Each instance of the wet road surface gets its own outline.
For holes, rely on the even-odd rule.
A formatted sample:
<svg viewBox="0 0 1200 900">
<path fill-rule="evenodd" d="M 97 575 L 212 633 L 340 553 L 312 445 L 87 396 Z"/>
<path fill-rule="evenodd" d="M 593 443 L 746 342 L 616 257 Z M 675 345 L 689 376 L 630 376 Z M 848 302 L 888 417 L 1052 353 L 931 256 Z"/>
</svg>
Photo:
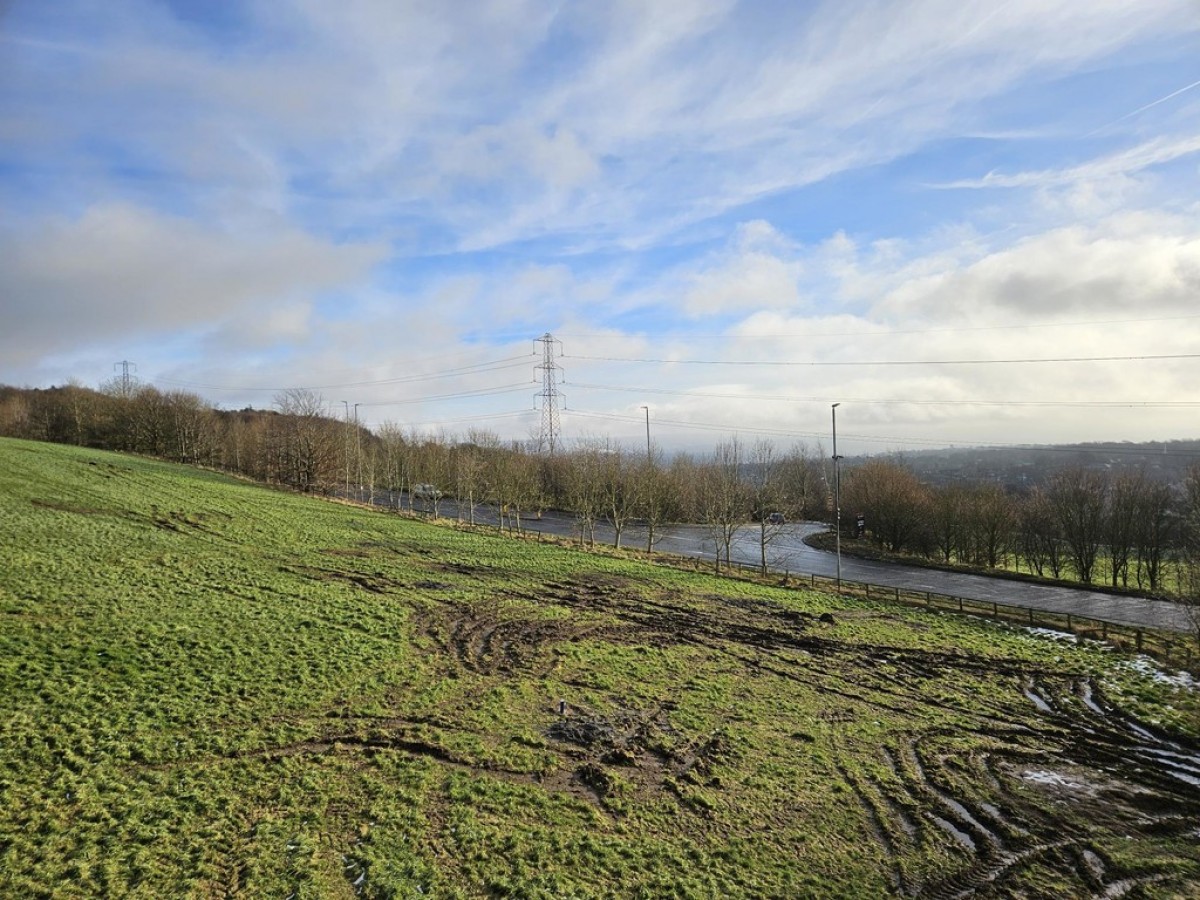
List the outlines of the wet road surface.
<svg viewBox="0 0 1200 900">
<path fill-rule="evenodd" d="M 1154 627 L 1186 632 L 1193 629 L 1182 607 L 1165 601 L 953 572 L 882 561 L 856 559 L 842 554 L 841 575 L 843 580 L 999 604 L 1093 618 L 1135 627 Z M 777 527 L 766 551 L 767 567 L 774 572 L 835 578 L 838 569 L 835 554 L 807 546 L 803 538 L 827 528 L 820 523 L 797 523 Z M 673 525 L 656 534 L 655 551 L 712 560 L 717 546 L 710 531 L 703 525 Z M 522 519 L 522 529 L 563 537 L 579 537 L 578 520 L 561 512 L 546 512 L 539 518 Z M 761 559 L 758 525 L 747 525 L 738 530 L 731 547 L 732 562 L 759 566 Z M 622 547 L 646 547 L 646 529 L 631 525 L 622 535 Z M 480 504 L 475 511 L 475 523 L 496 525 L 497 509 Z M 399 502 L 408 507 L 407 497 L 378 491 L 376 505 L 395 507 Z M 613 544 L 614 532 L 609 524 L 603 521 L 596 526 L 596 543 Z M 438 515 L 454 519 L 458 513 L 453 501 L 444 500 L 438 504 Z M 416 500 L 414 511 L 432 512 L 432 502 Z"/>
</svg>

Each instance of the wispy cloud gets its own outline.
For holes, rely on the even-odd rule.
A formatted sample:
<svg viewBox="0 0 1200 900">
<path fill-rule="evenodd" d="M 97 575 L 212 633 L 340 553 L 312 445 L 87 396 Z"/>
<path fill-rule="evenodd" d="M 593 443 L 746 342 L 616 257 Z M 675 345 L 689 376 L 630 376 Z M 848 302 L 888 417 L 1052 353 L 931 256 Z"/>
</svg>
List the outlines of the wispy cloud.
<svg viewBox="0 0 1200 900">
<path fill-rule="evenodd" d="M 1118 152 L 1106 155 L 1077 166 L 1021 172 L 1009 174 L 990 172 L 981 178 L 960 180 L 929 186 L 940 189 L 1031 188 L 1068 185 L 1133 174 L 1200 152 L 1200 135 L 1183 138 L 1157 138 Z"/>
<path fill-rule="evenodd" d="M 487 0 L 470 6 L 367 0 L 245 0 L 224 4 L 16 0 L 0 30 L 0 379 L 37 382 L 78 374 L 61 360 L 134 357 L 180 376 L 282 355 L 273 384 L 323 369 L 398 368 L 397 342 L 411 333 L 451 351 L 520 343 L 520 334 L 570 327 L 612 354 L 661 342 L 681 356 L 710 339 L 779 360 L 846 352 L 846 344 L 802 337 L 834 330 L 859 336 L 858 353 L 890 350 L 873 332 L 915 329 L 938 317 L 964 324 L 1121 305 L 1141 287 L 1157 307 L 1176 309 L 1195 265 L 1195 229 L 1185 225 L 1200 179 L 1186 164 L 1200 148 L 1198 112 L 1184 102 L 1172 107 L 1171 132 L 1146 141 L 1130 123 L 1199 86 L 1195 82 L 1146 104 L 1123 82 L 1131 66 L 1153 71 L 1156 84 L 1183 84 L 1195 77 L 1179 46 L 1200 32 L 1191 1 L 1015 0 L 985 8 L 950 0 L 789 3 L 688 0 L 666 4 Z M 855 389 L 965 396 L 996 385 L 958 376 L 892 381 L 861 375 Z M 678 373 L 662 370 L 646 382 L 684 389 Z M 753 329 L 777 330 L 780 340 L 754 346 Z M 844 381 L 811 379 L 813 391 L 848 389 Z M 754 415 L 768 423 L 794 407 L 766 407 Z M 748 376 L 747 388 L 766 394 L 780 385 Z M 1095 121 L 1109 121 L 1101 138 L 1079 136 Z M 953 346 L 931 336 L 930 351 Z"/>
</svg>

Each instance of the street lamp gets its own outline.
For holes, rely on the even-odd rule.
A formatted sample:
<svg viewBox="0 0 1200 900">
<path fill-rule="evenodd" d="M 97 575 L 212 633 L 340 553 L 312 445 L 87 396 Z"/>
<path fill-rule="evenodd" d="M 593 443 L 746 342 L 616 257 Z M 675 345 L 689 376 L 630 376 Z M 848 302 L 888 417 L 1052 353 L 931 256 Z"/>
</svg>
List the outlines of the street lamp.
<svg viewBox="0 0 1200 900">
<path fill-rule="evenodd" d="M 833 403 L 831 407 L 833 436 L 833 459 L 835 467 L 835 533 L 837 590 L 840 594 L 841 582 L 840 530 L 840 469 L 839 462 L 841 458 L 837 452 L 836 417 L 836 409 L 841 403 Z"/>
<path fill-rule="evenodd" d="M 343 454 L 345 461 L 345 486 L 344 498 L 349 501 L 350 468 L 349 449 L 349 439 L 350 417 L 349 403 L 345 400 L 341 400 L 344 406 L 345 413 L 344 418 L 345 425 L 343 441 Z"/>
<path fill-rule="evenodd" d="M 361 501 L 362 483 L 362 464 L 361 441 L 361 433 L 359 427 L 358 408 L 363 403 L 354 403 L 355 453 L 356 476 L 358 487 L 358 492 L 355 499 Z"/>
<path fill-rule="evenodd" d="M 648 406 L 640 406 L 645 411 L 646 431 L 647 454 L 648 464 L 652 466 L 652 455 L 650 429 L 649 410 Z"/>
<path fill-rule="evenodd" d="M 651 556 L 654 544 L 654 528 L 659 513 L 658 500 L 658 490 L 654 470 L 650 431 L 649 408 L 645 405 L 640 407 L 645 411 L 646 431 L 647 459 L 646 498 L 648 500 L 647 515 L 646 519 L 647 525 L 647 559 Z"/>
</svg>

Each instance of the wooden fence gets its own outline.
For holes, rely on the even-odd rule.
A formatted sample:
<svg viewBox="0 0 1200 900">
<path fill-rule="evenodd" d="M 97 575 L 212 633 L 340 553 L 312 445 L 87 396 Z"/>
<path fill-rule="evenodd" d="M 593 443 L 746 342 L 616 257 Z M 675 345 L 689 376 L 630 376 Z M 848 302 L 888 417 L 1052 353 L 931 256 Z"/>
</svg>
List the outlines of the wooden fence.
<svg viewBox="0 0 1200 900">
<path fill-rule="evenodd" d="M 804 586 L 863 599 L 892 602 L 929 609 L 980 616 L 1020 626 L 1040 628 L 1071 634 L 1080 638 L 1101 641 L 1122 650 L 1146 654 L 1168 666 L 1173 666 L 1200 675 L 1200 648 L 1195 637 L 1183 632 L 1132 625 L 1073 613 L 1056 612 L 1022 605 L 972 599 L 928 591 L 921 591 L 842 579 L 811 574 L 773 573 L 763 577 L 760 566 L 740 563 L 722 563 L 723 573 L 770 583 L 788 586 Z M 679 556 L 684 567 L 713 570 L 711 562 Z"/>
</svg>

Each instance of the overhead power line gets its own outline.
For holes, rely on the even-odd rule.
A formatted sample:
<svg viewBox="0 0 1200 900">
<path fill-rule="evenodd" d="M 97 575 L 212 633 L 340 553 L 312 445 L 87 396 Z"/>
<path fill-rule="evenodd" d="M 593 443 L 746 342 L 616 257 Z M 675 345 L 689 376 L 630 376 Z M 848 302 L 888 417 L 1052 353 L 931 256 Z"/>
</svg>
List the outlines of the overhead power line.
<svg viewBox="0 0 1200 900">
<path fill-rule="evenodd" d="M 1059 328 L 1080 328 L 1085 326 L 1143 324 L 1199 319 L 1200 315 L 1183 315 L 1179 316 L 1121 319 L 1031 323 L 1022 323 L 918 329 L 894 329 L 823 331 L 746 333 L 734 331 L 724 333 L 704 334 L 688 333 L 677 336 L 682 340 L 720 340 L 724 341 L 790 339 L 807 339 L 833 337 L 860 337 L 929 334 L 951 334 L 1008 330 L 1025 330 Z M 584 338 L 614 338 L 613 332 L 601 333 L 564 333 L 561 337 Z M 655 339 L 661 341 L 670 338 L 666 335 L 656 335 Z"/>
<path fill-rule="evenodd" d="M 289 390 L 318 390 L 399 384 L 483 373 L 527 366 L 532 354 L 527 354 L 473 364 L 435 372 L 419 373 L 382 379 L 357 381 L 334 384 L 325 384 L 283 387 L 213 385 L 204 383 L 166 378 L 154 379 L 158 383 L 212 390 L 232 391 L 253 393 L 258 392 L 279 392 Z"/>
<path fill-rule="evenodd" d="M 828 397 L 802 397 L 796 396 L 675 390 L 660 388 L 582 383 L 573 381 L 564 383 L 579 389 L 717 399 L 802 403 L 807 402 L 828 403 L 832 401 L 881 404 L 932 406 L 962 406 L 983 405 L 990 406 L 1112 408 L 1140 407 L 1155 408 L 1191 408 L 1200 407 L 1200 401 L 1078 401 L 1056 400 L 1023 401 L 1011 400 L 965 399 L 920 400 L 914 399 L 882 398 Z"/>
<path fill-rule="evenodd" d="M 1153 361 L 1191 359 L 1200 358 L 1200 353 L 1178 354 L 1036 358 L 919 360 L 814 361 L 680 359 L 619 357 L 561 354 L 566 358 L 597 361 L 690 365 L 784 367 L 834 367 L 984 365 L 1094 362 Z"/>
<path fill-rule="evenodd" d="M 475 390 L 438 395 L 427 395 L 415 398 L 398 400 L 369 402 L 364 402 L 357 405 L 367 407 L 372 407 L 402 405 L 443 400 L 448 400 L 504 394 L 520 390 L 527 390 L 532 381 L 518 383 Z"/>
<path fill-rule="evenodd" d="M 992 442 L 983 444 L 970 440 L 916 438 L 838 433 L 842 436 L 861 442 L 893 445 L 915 445 L 940 449 L 951 447 L 958 449 L 1019 449 L 1043 452 L 1078 453 L 1097 453 L 1140 456 L 1146 455 L 1194 458 L 1197 454 L 1186 451 L 1128 449 L 1108 446 L 1090 447 L 1075 445 L 1052 446 L 1023 443 Z M 656 426 L 719 432 L 726 434 L 752 434 L 798 438 L 828 438 L 827 432 L 751 427 L 741 424 L 686 421 L 656 418 Z M 626 422 L 641 425 L 641 416 L 592 412 L 567 408 L 563 413 L 582 417 Z"/>
<path fill-rule="evenodd" d="M 459 424 L 472 422 L 525 417 L 533 418 L 538 410 L 531 408 L 524 410 L 467 416 L 416 423 L 405 423 L 408 427 L 419 428 L 426 428 L 438 426 Z"/>
</svg>

